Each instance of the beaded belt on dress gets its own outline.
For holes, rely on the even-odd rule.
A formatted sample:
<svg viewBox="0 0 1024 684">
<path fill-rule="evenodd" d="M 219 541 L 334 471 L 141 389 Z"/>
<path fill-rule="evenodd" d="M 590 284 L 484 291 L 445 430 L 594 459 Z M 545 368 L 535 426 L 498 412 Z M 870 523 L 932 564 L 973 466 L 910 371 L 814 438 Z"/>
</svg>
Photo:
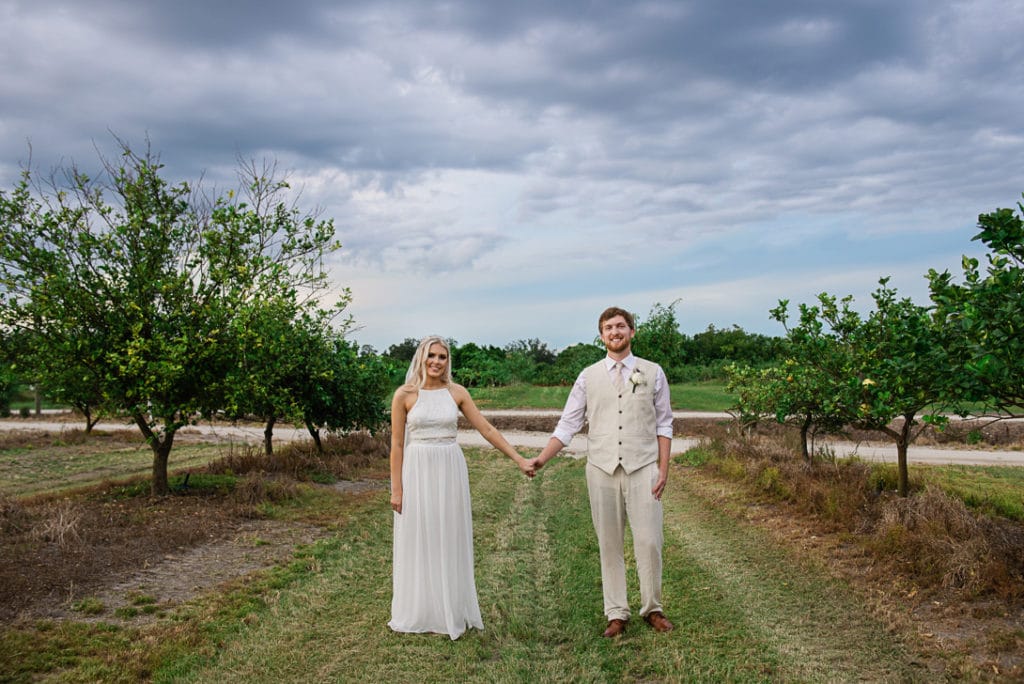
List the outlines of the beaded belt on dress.
<svg viewBox="0 0 1024 684">
<path fill-rule="evenodd" d="M 457 442 L 455 438 L 446 436 L 442 437 L 435 437 L 431 438 L 417 437 L 410 440 L 408 444 L 424 444 L 434 446 L 438 446 L 457 445 Z"/>
</svg>

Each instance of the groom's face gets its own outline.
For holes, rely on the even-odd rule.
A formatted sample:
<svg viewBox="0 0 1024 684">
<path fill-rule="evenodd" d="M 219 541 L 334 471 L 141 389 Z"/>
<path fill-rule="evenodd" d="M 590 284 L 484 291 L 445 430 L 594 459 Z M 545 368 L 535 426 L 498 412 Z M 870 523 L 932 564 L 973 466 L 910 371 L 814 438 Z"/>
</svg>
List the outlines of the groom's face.
<svg viewBox="0 0 1024 684">
<path fill-rule="evenodd" d="M 601 325 L 601 339 L 609 352 L 622 352 L 629 348 L 635 332 L 629 325 L 623 316 L 617 315 L 604 321 Z"/>
</svg>

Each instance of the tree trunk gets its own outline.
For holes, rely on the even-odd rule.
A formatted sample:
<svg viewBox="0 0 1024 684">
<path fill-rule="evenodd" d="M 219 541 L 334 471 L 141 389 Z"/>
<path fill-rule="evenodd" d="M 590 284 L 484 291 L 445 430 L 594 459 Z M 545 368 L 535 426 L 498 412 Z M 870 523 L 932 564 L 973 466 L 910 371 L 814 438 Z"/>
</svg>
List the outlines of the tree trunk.
<svg viewBox="0 0 1024 684">
<path fill-rule="evenodd" d="M 152 469 L 151 492 L 152 496 L 164 496 L 170 493 L 168 474 L 168 461 L 175 434 L 175 430 L 168 430 L 165 425 L 164 439 L 160 439 L 153 431 L 144 416 L 140 413 L 135 413 L 133 417 L 153 452 L 153 464 Z"/>
<path fill-rule="evenodd" d="M 801 426 L 800 431 L 802 455 L 804 461 L 809 463 L 811 459 L 810 456 L 810 451 L 808 445 L 808 435 L 812 422 L 811 417 L 809 414 Z"/>
<path fill-rule="evenodd" d="M 898 494 L 903 497 L 909 496 L 909 480 L 908 461 L 907 457 L 909 444 L 909 436 L 911 432 L 913 424 L 913 414 L 903 416 L 904 419 L 896 443 L 897 447 L 898 469 Z"/>
<path fill-rule="evenodd" d="M 306 421 L 305 424 L 309 433 L 313 439 L 317 449 L 318 453 L 323 454 L 324 452 L 320 436 L 319 429 L 314 426 L 310 421 Z"/>
<path fill-rule="evenodd" d="M 83 416 L 86 422 L 86 426 L 85 430 L 86 434 L 91 434 L 94 427 L 100 419 L 101 413 L 97 411 L 95 418 L 93 418 L 92 410 L 88 404 L 76 405 L 75 407 Z"/>
<path fill-rule="evenodd" d="M 264 446 L 265 454 L 269 457 L 273 455 L 273 444 L 272 442 L 274 426 L 276 422 L 276 416 L 271 415 L 267 417 L 266 425 L 264 431 Z"/>
</svg>

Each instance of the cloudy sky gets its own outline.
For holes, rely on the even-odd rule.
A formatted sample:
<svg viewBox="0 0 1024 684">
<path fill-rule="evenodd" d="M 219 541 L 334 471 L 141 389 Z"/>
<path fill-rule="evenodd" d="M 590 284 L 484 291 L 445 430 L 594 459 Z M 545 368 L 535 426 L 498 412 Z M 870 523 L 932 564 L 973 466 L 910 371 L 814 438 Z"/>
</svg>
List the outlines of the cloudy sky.
<svg viewBox="0 0 1024 684">
<path fill-rule="evenodd" d="M 302 204 L 333 218 L 344 247 L 331 261 L 334 282 L 352 289 L 351 312 L 362 327 L 352 337 L 381 350 L 406 338 L 438 333 L 465 342 L 502 345 L 518 339 L 539 338 L 553 348 L 593 339 L 599 310 L 614 303 L 645 316 L 653 304 L 674 302 L 685 333 L 737 324 L 750 332 L 783 333 L 766 313 L 781 299 L 810 302 L 819 291 L 853 295 L 865 305 L 880 276 L 890 276 L 900 292 L 924 303 L 928 268 L 959 270 L 961 254 L 982 254 L 972 238 L 978 214 L 1020 201 L 1024 176 L 1024 0 L 784 0 L 627 2 L 623 0 L 278 1 L 208 0 L 0 0 L 0 184 L 9 190 L 22 164 L 43 170 L 70 161 L 86 168 L 114 149 L 112 133 L 140 147 L 148 137 L 174 179 L 233 183 L 236 159 L 273 158 L 302 192 Z"/>
</svg>

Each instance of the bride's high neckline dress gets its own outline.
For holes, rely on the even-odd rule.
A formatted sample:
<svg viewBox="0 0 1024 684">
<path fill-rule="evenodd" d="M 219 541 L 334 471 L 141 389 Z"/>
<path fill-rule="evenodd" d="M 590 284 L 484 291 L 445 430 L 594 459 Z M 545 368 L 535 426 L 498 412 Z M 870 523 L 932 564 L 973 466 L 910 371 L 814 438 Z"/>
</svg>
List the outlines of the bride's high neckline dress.
<svg viewBox="0 0 1024 684">
<path fill-rule="evenodd" d="M 394 513 L 393 580 L 392 617 L 388 627 L 397 632 L 437 632 L 456 640 L 468 628 L 484 629 L 475 588 L 470 491 L 465 457 L 456 441 L 458 408 L 447 387 L 434 390 L 420 389 L 416 402 L 407 415 L 402 476 L 403 497 L 401 514 Z"/>
</svg>

